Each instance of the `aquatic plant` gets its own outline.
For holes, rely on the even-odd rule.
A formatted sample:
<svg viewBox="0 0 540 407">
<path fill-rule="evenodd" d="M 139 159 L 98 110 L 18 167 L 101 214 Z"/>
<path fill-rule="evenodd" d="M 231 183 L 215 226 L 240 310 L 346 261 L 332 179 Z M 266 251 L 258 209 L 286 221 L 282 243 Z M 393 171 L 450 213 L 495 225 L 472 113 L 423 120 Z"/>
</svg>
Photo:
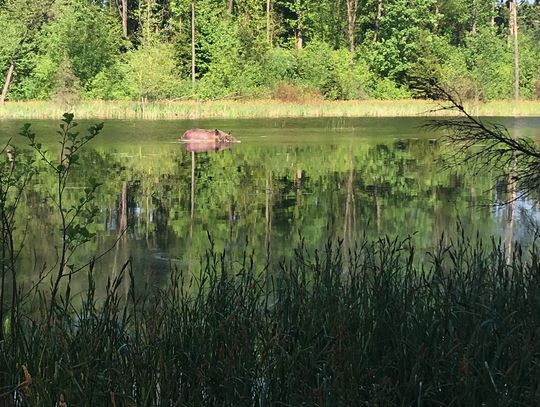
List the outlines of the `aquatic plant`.
<svg viewBox="0 0 540 407">
<path fill-rule="evenodd" d="M 0 119 L 54 119 L 62 115 L 66 108 L 73 109 L 78 119 L 137 119 L 142 118 L 150 120 L 173 119 L 232 118 L 268 118 L 291 117 L 405 117 L 435 115 L 431 112 L 438 104 L 424 100 L 383 100 L 337 101 L 305 100 L 301 103 L 285 102 L 277 100 L 228 100 L 199 102 L 201 101 L 163 101 L 146 103 L 143 109 L 138 102 L 124 101 L 83 101 L 71 106 L 44 101 L 11 102 L 0 108 Z M 468 103 L 467 110 L 476 115 L 487 116 L 536 116 L 540 114 L 540 103 L 533 101 L 512 102 L 512 111 L 508 109 L 509 104 L 505 101 L 495 101 L 484 103 Z M 456 115 L 451 112 L 438 112 L 436 115 Z"/>
<path fill-rule="evenodd" d="M 422 262 L 409 240 L 389 239 L 361 243 L 346 253 L 339 244 L 329 243 L 319 251 L 309 253 L 301 246 L 295 249 L 294 258 L 277 269 L 256 270 L 250 254 L 235 262 L 210 247 L 197 274 L 189 276 L 179 270 L 172 270 L 168 284 L 162 288 L 138 287 L 128 262 L 118 275 L 109 279 L 104 297 L 96 295 L 93 266 L 88 273 L 88 289 L 82 296 L 82 302 L 58 300 L 50 325 L 44 316 L 48 310 L 39 299 L 48 293 L 42 290 L 32 301 L 19 305 L 25 317 L 17 321 L 18 341 L 5 338 L 0 347 L 2 394 L 16 395 L 19 405 L 53 405 L 61 394 L 72 405 L 313 405 L 534 405 L 540 395 L 538 385 L 540 341 L 536 340 L 540 326 L 540 254 L 536 245 L 527 252 L 516 250 L 509 264 L 504 249 L 494 240 L 488 245 L 460 234 L 449 245 L 442 244 Z"/>
</svg>

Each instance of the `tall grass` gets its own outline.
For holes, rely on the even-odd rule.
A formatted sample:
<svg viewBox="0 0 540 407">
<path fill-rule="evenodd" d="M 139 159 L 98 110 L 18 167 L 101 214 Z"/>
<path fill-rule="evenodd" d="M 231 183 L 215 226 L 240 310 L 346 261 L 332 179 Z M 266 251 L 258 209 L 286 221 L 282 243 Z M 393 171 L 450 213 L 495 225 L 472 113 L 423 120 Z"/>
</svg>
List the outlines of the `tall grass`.
<svg viewBox="0 0 540 407">
<path fill-rule="evenodd" d="M 218 406 L 437 406 L 534 406 L 540 398 L 540 252 L 535 245 L 527 253 L 517 250 L 509 261 L 503 248 L 494 241 L 487 245 L 460 234 L 450 246 L 440 245 L 435 253 L 418 255 L 409 240 L 387 239 L 358 243 L 355 249 L 346 253 L 337 242 L 310 254 L 300 245 L 289 260 L 276 269 L 257 270 L 252 257 L 246 254 L 242 259 L 230 259 L 210 247 L 196 276 L 173 271 L 167 286 L 152 290 L 137 286 L 127 263 L 122 273 L 109 281 L 104 297 L 97 296 L 92 271 L 88 275 L 88 289 L 80 302 L 66 296 L 56 301 L 52 323 L 46 324 L 46 292 L 34 291 L 32 296 L 20 297 L 19 312 L 25 316 L 9 326 L 9 334 L 0 345 L 0 391 L 6 404 L 52 406 L 62 398 L 70 405 L 85 406 Z"/>
<path fill-rule="evenodd" d="M 155 120 L 164 119 L 238 118 L 312 117 L 376 117 L 445 115 L 456 114 L 451 111 L 432 111 L 440 106 L 437 103 L 419 100 L 407 100 L 389 101 L 377 100 L 355 101 L 328 101 L 316 100 L 297 103 L 274 100 L 254 100 L 242 101 L 227 100 L 206 102 L 188 101 L 161 101 L 143 104 L 129 101 L 82 101 L 75 105 L 56 104 L 49 101 L 9 102 L 0 107 L 0 119 L 55 119 L 67 111 L 73 111 L 79 119 L 134 119 L 139 118 Z M 498 101 L 486 103 L 471 103 L 466 107 L 472 114 L 484 116 L 540 116 L 540 102 L 524 101 Z"/>
</svg>

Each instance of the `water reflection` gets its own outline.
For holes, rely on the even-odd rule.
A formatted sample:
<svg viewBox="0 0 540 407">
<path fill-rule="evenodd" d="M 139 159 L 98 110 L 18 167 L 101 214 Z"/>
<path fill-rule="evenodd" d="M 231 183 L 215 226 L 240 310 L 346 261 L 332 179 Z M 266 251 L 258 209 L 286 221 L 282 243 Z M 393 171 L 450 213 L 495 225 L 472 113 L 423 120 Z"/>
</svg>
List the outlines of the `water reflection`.
<svg viewBox="0 0 540 407">
<path fill-rule="evenodd" d="M 340 128 L 332 128 L 329 121 L 308 119 L 290 124 L 279 122 L 242 121 L 226 128 L 240 128 L 237 132 L 242 141 L 231 149 L 212 149 L 206 151 L 177 143 L 177 127 L 218 127 L 213 125 L 166 123 L 156 133 L 156 140 L 149 143 L 143 121 L 140 129 L 114 123 L 106 127 L 112 135 L 106 133 L 82 156 L 66 198 L 76 203 L 81 188 L 92 178 L 103 181 L 96 203 L 99 207 L 99 215 L 93 227 L 98 237 L 76 260 L 81 261 L 118 243 L 100 263 L 106 273 L 117 273 L 126 259 L 132 256 L 137 273 L 145 276 L 164 275 L 173 265 L 192 271 L 209 245 L 209 233 L 217 249 L 240 257 L 247 244 L 262 268 L 268 260 L 276 262 L 290 255 L 291 249 L 303 239 L 309 251 L 319 248 L 329 239 L 342 238 L 345 248 L 352 247 L 360 237 L 376 238 L 382 235 L 412 235 L 419 248 L 427 250 L 436 245 L 444 231 L 453 230 L 458 219 L 470 233 L 502 235 L 510 218 L 484 204 L 495 201 L 501 192 L 492 188 L 495 174 L 472 175 L 466 168 L 446 172 L 437 162 L 446 147 L 437 141 L 437 134 L 422 134 L 417 130 L 421 120 L 366 120 L 340 121 Z M 19 224 L 28 224 L 24 255 L 21 261 L 27 271 L 54 262 L 55 240 L 51 235 L 58 230 L 59 220 L 47 202 L 47 193 L 54 189 L 54 179 L 44 168 L 21 205 Z M 514 220 L 511 240 L 527 233 L 521 221 Z"/>
<path fill-rule="evenodd" d="M 233 145 L 230 143 L 215 143 L 193 142 L 188 142 L 186 143 L 182 143 L 183 147 L 189 152 L 197 153 L 212 152 L 217 152 L 223 150 L 230 149 Z"/>
</svg>

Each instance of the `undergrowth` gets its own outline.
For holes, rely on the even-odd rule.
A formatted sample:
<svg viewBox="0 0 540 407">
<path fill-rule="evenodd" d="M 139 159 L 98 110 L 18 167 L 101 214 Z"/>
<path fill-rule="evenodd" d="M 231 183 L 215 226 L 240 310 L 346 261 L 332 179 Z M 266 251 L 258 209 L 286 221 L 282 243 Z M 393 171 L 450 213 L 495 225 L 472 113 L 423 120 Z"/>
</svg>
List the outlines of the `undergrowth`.
<svg viewBox="0 0 540 407">
<path fill-rule="evenodd" d="M 88 274 L 88 289 L 82 296 L 82 303 L 60 297 L 54 307 L 52 322 L 47 324 L 47 292 L 37 291 L 18 306 L 24 317 L 15 324 L 7 324 L 8 333 L 0 345 L 0 381 L 4 400 L 12 399 L 14 405 L 54 405 L 61 397 L 71 405 L 157 406 L 182 405 L 244 405 L 377 406 L 425 405 L 488 406 L 535 405 L 540 398 L 540 264 L 538 247 L 534 246 L 525 254 L 519 249 L 509 261 L 503 248 L 494 242 L 487 246 L 462 234 L 454 242 L 428 255 L 429 262 L 420 262 L 409 240 L 385 239 L 362 243 L 346 254 L 339 244 L 328 244 L 319 251 L 309 253 L 302 247 L 295 249 L 293 258 L 276 269 L 256 270 L 250 254 L 234 263 L 210 246 L 197 274 L 189 276 L 179 270 L 172 270 L 168 284 L 158 289 L 137 289 L 129 261 L 119 275 L 109 280 L 104 298 L 97 297 L 92 266 Z"/>
</svg>

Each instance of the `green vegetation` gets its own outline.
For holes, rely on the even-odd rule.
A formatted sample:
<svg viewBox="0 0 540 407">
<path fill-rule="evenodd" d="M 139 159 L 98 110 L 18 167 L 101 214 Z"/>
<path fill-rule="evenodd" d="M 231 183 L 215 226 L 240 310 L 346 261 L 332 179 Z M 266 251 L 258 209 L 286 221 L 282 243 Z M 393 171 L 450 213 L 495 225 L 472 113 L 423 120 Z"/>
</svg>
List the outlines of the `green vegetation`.
<svg viewBox="0 0 540 407">
<path fill-rule="evenodd" d="M 33 148 L 34 156 L 17 151 L 17 161 L 1 161 L 2 253 L 0 295 L 0 404 L 21 406 L 42 405 L 163 405 L 171 402 L 183 405 L 299 405 L 344 406 L 364 404 L 533 405 L 540 396 L 538 385 L 540 344 L 536 339 L 540 325 L 540 251 L 536 245 L 526 248 L 469 238 L 463 227 L 436 242 L 428 252 L 414 245 L 412 238 L 371 240 L 347 236 L 345 224 L 355 228 L 350 202 L 368 193 L 368 199 L 384 202 L 390 189 L 398 191 L 393 196 L 403 202 L 415 196 L 441 193 L 436 171 L 426 171 L 421 178 L 408 176 L 415 166 L 414 154 L 432 164 L 434 160 L 421 148 L 417 152 L 398 139 L 395 152 L 381 144 L 373 150 L 385 159 L 377 160 L 357 146 L 325 157 L 334 174 L 325 186 L 320 163 L 310 156 L 322 156 L 316 145 L 304 153 L 305 189 L 323 194 L 330 183 L 347 185 L 346 203 L 338 199 L 325 217 L 344 217 L 344 241 L 323 245 L 287 237 L 286 251 L 260 253 L 242 242 L 243 254 L 223 248 L 211 236 L 199 267 L 172 266 L 166 282 L 152 287 L 136 276 L 131 262 L 101 270 L 77 256 L 82 246 L 92 241 L 102 198 L 98 188 L 109 188 L 108 171 L 122 181 L 123 208 L 128 205 L 124 172 L 136 171 L 140 190 L 158 204 L 167 199 L 184 206 L 188 197 L 169 193 L 178 180 L 167 174 L 171 167 L 179 165 L 187 172 L 189 161 L 159 160 L 153 166 L 112 165 L 110 171 L 103 165 L 111 156 L 82 149 L 101 129 L 93 125 L 87 133 L 78 133 L 72 115 L 66 114 L 59 134 L 60 152 L 42 145 L 28 125 L 21 132 Z M 212 210 L 229 205 L 268 206 L 269 195 L 246 199 L 246 192 L 265 179 L 286 191 L 286 179 L 293 172 L 298 176 L 292 149 L 290 161 L 272 161 L 268 154 L 248 152 L 253 165 L 245 165 L 221 182 L 212 181 L 236 158 L 231 154 L 199 155 L 196 165 L 207 170 L 197 175 L 197 200 L 207 203 L 196 210 Z M 41 201 L 51 229 L 46 239 L 57 242 L 59 260 L 28 281 L 17 259 L 22 241 L 15 231 L 41 217 L 25 213 L 24 199 Z M 95 161 L 102 172 L 87 174 L 73 186 L 72 177 L 87 170 L 89 161 Z M 246 221 L 262 229 L 273 226 L 256 214 Z M 232 203 L 231 188 L 242 188 L 245 199 Z M 175 226 L 187 231 L 190 219 L 179 217 Z M 105 288 L 96 285 L 100 271 L 109 277 Z M 87 277 L 83 288 L 74 280 L 81 272 Z M 370 186 L 353 177 L 366 172 Z M 24 245 L 41 244 L 38 238 L 27 238 Z M 91 181 L 92 177 L 108 181 L 102 187 Z M 315 225 L 319 233 L 327 234 L 323 225 Z M 162 207 L 154 216 L 168 216 Z M 215 225 L 216 235 L 225 232 Z"/>
<path fill-rule="evenodd" d="M 151 120 L 168 119 L 261 118 L 312 117 L 404 117 L 443 116 L 456 115 L 454 110 L 440 110 L 440 104 L 423 100 L 414 100 L 410 99 L 397 101 L 381 100 L 351 101 L 336 101 L 314 100 L 299 102 L 282 102 L 274 100 L 227 101 L 158 101 L 142 104 L 130 101 L 81 101 L 71 106 L 72 111 L 81 119 L 144 119 Z M 53 119 L 62 114 L 66 107 L 65 105 L 47 101 L 29 101 L 27 102 L 12 102 L 0 107 L 0 119 Z M 482 116 L 540 116 L 540 101 L 521 101 L 517 102 L 499 101 L 492 101 L 484 103 L 466 103 L 465 105 L 472 114 Z"/>
<path fill-rule="evenodd" d="M 5 401 L 14 396 L 20 405 L 52 405 L 63 398 L 70 405 L 197 405 L 293 405 L 346 406 L 366 404 L 393 405 L 487 405 L 496 406 L 535 405 L 540 396 L 538 385 L 540 344 L 536 338 L 540 324 L 540 254 L 535 246 L 529 254 L 519 249 L 509 262 L 505 251 L 494 242 L 487 246 L 459 235 L 448 247 L 441 243 L 421 267 L 417 265 L 421 256 L 408 241 L 383 239 L 375 242 L 358 242 L 358 246 L 348 253 L 330 243 L 315 254 L 299 246 L 292 260 L 278 268 L 255 269 L 249 255 L 234 261 L 210 247 L 199 273 L 189 276 L 181 271 L 173 272 L 166 287 L 152 292 L 129 276 L 130 264 L 110 279 L 104 297 L 97 296 L 92 268 L 88 275 L 88 288 L 82 295 L 82 301 L 62 296 L 54 303 L 51 323 L 47 323 L 46 289 L 33 291 L 17 304 L 20 318 L 3 320 L 5 338 L 0 344 L 0 388 Z"/>
<path fill-rule="evenodd" d="M 540 90 L 539 3 L 493 0 L 282 0 L 123 0 L 119 1 L 63 0 L 2 0 L 0 4 L 0 69 L 8 101 L 35 100 L 53 100 L 65 109 L 83 100 L 119 100 L 138 101 L 142 110 L 147 102 L 160 100 L 273 99 L 284 101 L 398 99 L 431 97 L 426 82 L 435 79 L 469 99 L 483 101 L 509 99 L 515 96 L 514 75 L 518 74 L 518 91 L 521 99 L 538 100 Z M 519 30 L 514 50 L 512 11 L 517 7 Z M 112 104 L 107 109 L 114 118 Z"/>
<path fill-rule="evenodd" d="M 504 198 L 501 191 L 490 191 L 495 174 L 472 175 L 469 167 L 444 172 L 439 162 L 441 157 L 451 151 L 448 146 L 435 140 L 438 134 L 426 134 L 419 128 L 423 119 L 385 119 L 383 127 L 378 119 L 315 119 L 216 121 L 199 124 L 237 129 L 242 143 L 216 154 L 196 154 L 193 168 L 191 154 L 175 141 L 180 133 L 177 121 L 109 121 L 102 136 L 81 154 L 65 197 L 69 205 L 76 205 L 82 187 L 96 180 L 102 183 L 95 202 L 100 212 L 90 228 L 98 235 L 80 255 L 80 261 L 107 248 L 117 239 L 122 222 L 129 226 L 124 246 L 118 246 L 118 264 L 130 256 L 135 258 L 137 277 L 153 279 L 156 271 L 158 280 L 167 263 L 152 256 L 157 255 L 186 267 L 197 263 L 207 247 L 207 230 L 211 231 L 217 247 L 233 257 L 238 255 L 247 239 L 253 247 L 258 263 L 261 268 L 269 248 L 273 263 L 291 256 L 290 245 L 297 244 L 301 233 L 306 239 L 305 247 L 311 251 L 320 246 L 330 236 L 346 238 L 346 244 L 351 245 L 365 233 L 371 239 L 383 234 L 415 233 L 413 242 L 424 249 L 434 247 L 441 233 L 454 224 L 457 212 L 468 227 L 468 233 L 474 233 L 475 225 L 481 225 L 484 238 L 496 232 L 495 225 L 504 219 L 495 220 L 487 207 L 471 209 L 472 206 Z M 33 242 L 34 247 L 24 249 L 20 260 L 25 262 L 22 274 L 27 281 L 33 279 L 43 263 L 52 264 L 55 260 L 55 248 L 50 240 L 43 240 L 41 236 L 61 227 L 61 218 L 50 210 L 48 195 L 56 186 L 56 177 L 38 160 L 39 174 L 21 200 L 19 222 L 28 227 L 16 229 L 17 238 Z M 36 122 L 34 126 L 43 136 L 41 141 L 51 154 L 59 153 L 51 122 Z M 36 153 L 25 151 L 15 139 L 10 142 L 19 148 L 19 157 L 36 160 Z M 7 122 L 11 134 L 17 131 L 19 123 Z M 96 274 L 99 283 L 110 273 L 103 271 Z M 104 269 L 116 260 L 109 258 Z"/>
</svg>

